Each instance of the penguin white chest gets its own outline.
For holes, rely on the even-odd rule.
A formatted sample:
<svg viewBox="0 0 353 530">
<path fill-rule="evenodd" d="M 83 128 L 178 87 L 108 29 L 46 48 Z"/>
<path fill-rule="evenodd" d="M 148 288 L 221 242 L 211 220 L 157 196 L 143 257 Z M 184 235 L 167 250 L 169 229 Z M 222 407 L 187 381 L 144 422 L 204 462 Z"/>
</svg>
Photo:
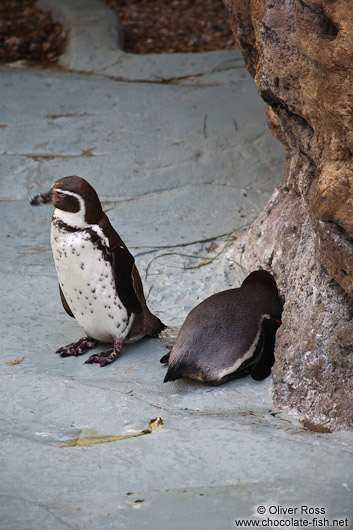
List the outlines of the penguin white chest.
<svg viewBox="0 0 353 530">
<path fill-rule="evenodd" d="M 69 306 L 76 319 L 87 335 L 101 341 L 111 342 L 117 338 L 125 338 L 128 333 L 132 323 L 127 311 L 121 302 L 116 291 L 115 280 L 113 275 L 109 251 L 109 240 L 105 236 L 98 225 L 92 225 L 88 227 L 72 231 L 64 228 L 54 217 L 51 227 L 51 244 L 60 287 Z"/>
</svg>

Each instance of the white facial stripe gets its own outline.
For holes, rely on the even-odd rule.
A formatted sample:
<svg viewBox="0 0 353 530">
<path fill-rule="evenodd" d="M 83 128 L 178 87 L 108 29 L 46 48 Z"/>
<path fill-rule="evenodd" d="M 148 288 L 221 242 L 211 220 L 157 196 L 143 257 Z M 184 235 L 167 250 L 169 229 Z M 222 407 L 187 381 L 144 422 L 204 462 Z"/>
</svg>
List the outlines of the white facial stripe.
<svg viewBox="0 0 353 530">
<path fill-rule="evenodd" d="M 80 211 L 83 215 L 84 217 L 85 211 L 85 205 L 84 201 L 80 195 L 76 193 L 65 190 L 60 189 L 58 188 L 54 188 L 54 190 L 60 193 L 75 197 L 79 202 L 80 206 Z"/>
<path fill-rule="evenodd" d="M 79 201 L 80 209 L 77 213 L 69 212 L 56 208 L 54 213 L 55 217 L 59 219 L 70 226 L 81 228 L 87 226 L 87 224 L 84 219 L 85 219 L 85 205 L 84 201 L 80 195 L 76 193 L 64 190 L 58 188 L 54 188 L 54 191 L 71 196 L 75 197 Z"/>
</svg>

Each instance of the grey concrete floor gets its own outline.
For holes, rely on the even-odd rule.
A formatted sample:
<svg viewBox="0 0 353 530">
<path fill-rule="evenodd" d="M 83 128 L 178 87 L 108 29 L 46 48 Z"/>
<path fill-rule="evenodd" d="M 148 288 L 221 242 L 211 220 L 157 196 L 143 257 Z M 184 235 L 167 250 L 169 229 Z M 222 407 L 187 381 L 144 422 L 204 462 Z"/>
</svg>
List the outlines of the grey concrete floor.
<svg viewBox="0 0 353 530">
<path fill-rule="evenodd" d="M 268 199 L 281 174 L 285 151 L 268 132 L 262 103 L 237 51 L 194 55 L 192 59 L 197 77 L 189 75 L 171 83 L 131 81 L 132 69 L 125 80 L 94 73 L 9 67 L 1 69 L 1 162 L 0 201 L 2 226 L 0 263 L 1 277 L 1 413 L 0 492 L 1 528 L 18 530 L 79 528 L 96 529 L 233 529 L 235 519 L 262 520 L 256 510 L 259 505 L 266 507 L 265 520 L 270 506 L 295 507 L 323 507 L 327 519 L 352 517 L 352 438 L 350 433 L 319 434 L 306 431 L 295 420 L 273 408 L 269 391 L 270 381 L 239 380 L 217 389 L 186 381 L 162 384 L 165 368 L 158 363 L 190 308 L 209 294 L 240 282 L 242 275 L 226 266 L 227 245 L 251 223 Z M 49 243 L 51 207 L 34 209 L 28 205 L 28 196 L 47 189 L 55 179 L 78 173 L 95 186 L 113 224 L 136 257 L 152 310 L 170 327 L 164 339 L 142 341 L 124 348 L 121 358 L 106 368 L 83 364 L 84 358 L 62 359 L 54 354 L 57 348 L 82 336 L 78 325 L 64 313 L 58 296 L 57 281 Z M 99 435 L 119 435 L 141 430 L 156 416 L 163 418 L 163 428 L 150 434 L 98 445 L 65 448 L 62 443 L 93 430 Z M 303 515 L 311 529 L 313 516 Z M 273 520 L 285 517 L 271 514 Z M 148 70 L 147 56 L 143 67 Z"/>
</svg>

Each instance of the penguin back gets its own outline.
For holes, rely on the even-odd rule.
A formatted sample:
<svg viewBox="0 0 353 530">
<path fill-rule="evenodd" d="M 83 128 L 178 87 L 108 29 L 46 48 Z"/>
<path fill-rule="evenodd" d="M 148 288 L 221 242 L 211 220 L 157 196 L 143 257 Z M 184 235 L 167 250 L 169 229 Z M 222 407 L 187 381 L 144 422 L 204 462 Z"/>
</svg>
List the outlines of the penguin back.
<svg viewBox="0 0 353 530">
<path fill-rule="evenodd" d="M 273 349 L 274 337 L 265 330 L 273 328 L 263 325 L 265 320 L 273 319 L 280 321 L 282 310 L 282 305 L 274 278 L 267 272 L 262 270 L 251 273 L 244 281 L 240 288 L 223 291 L 210 296 L 189 312 L 183 324 L 170 354 L 168 371 L 163 381 L 172 381 L 185 377 L 196 379 L 213 384 L 219 384 L 223 378 L 229 379 L 231 374 L 235 374 L 239 377 L 249 374 L 259 360 L 265 344 L 268 352 L 265 370 L 254 372 L 254 379 L 260 379 L 263 373 L 267 372 L 271 360 L 271 344 Z"/>
</svg>

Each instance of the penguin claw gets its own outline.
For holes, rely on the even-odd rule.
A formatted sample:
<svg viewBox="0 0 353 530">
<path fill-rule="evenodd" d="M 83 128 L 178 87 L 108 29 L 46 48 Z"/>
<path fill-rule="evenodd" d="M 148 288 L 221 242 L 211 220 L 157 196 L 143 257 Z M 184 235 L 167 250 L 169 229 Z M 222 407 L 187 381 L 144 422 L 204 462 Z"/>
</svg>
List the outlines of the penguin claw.
<svg viewBox="0 0 353 530">
<path fill-rule="evenodd" d="M 98 354 L 92 355 L 89 358 L 84 364 L 98 364 L 102 367 L 110 364 L 119 357 L 124 341 L 123 339 L 118 339 L 114 341 L 114 346 L 111 348 Z"/>
<path fill-rule="evenodd" d="M 116 360 L 119 355 L 119 353 L 114 352 L 113 348 L 112 348 L 108 350 L 91 356 L 89 358 L 84 364 L 99 364 L 101 368 L 102 367 L 112 363 L 115 359 Z"/>
<path fill-rule="evenodd" d="M 88 337 L 82 337 L 78 342 L 71 343 L 66 346 L 60 348 L 55 352 L 64 358 L 71 356 L 77 356 L 81 355 L 85 353 L 90 349 L 96 346 L 99 341 Z"/>
</svg>

